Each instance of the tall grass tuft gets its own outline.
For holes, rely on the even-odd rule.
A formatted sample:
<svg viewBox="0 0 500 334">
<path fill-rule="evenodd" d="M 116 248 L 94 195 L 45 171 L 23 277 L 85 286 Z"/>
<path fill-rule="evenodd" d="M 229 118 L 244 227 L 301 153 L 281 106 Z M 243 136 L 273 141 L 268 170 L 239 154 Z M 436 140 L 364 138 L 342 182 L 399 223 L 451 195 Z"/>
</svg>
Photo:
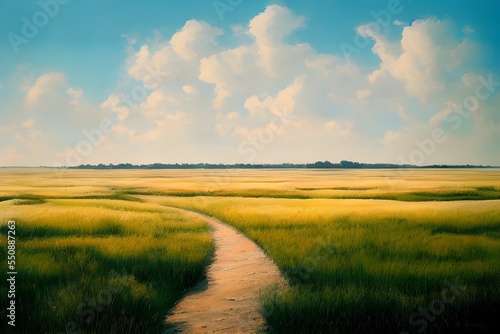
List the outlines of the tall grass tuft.
<svg viewBox="0 0 500 334">
<path fill-rule="evenodd" d="M 117 200 L 79 200 L 47 200 L 34 212 L 29 206 L 12 203 L 1 203 L 0 220 L 16 220 L 17 250 L 17 330 L 21 332 L 50 333 L 159 333 L 167 327 L 164 320 L 167 313 L 184 292 L 202 279 L 212 254 L 213 247 L 206 223 L 160 206 Z M 5 258 L 6 254 L 5 240 L 6 228 L 2 224 L 1 233 L 2 244 L 0 257 Z M 5 318 L 6 300 L 2 297 L 0 315 Z M 1 285 L 0 292 L 3 296 L 7 294 L 6 285 Z"/>
</svg>

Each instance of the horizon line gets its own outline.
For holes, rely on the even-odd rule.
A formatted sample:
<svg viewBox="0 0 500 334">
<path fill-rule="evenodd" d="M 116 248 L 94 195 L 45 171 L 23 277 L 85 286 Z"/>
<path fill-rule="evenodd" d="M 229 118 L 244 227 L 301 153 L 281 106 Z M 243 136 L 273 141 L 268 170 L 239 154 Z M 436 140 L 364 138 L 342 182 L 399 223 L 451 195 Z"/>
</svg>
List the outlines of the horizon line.
<svg viewBox="0 0 500 334">
<path fill-rule="evenodd" d="M 211 163 L 204 162 L 192 163 L 161 163 L 157 162 L 153 163 L 138 164 L 126 163 L 114 163 L 84 164 L 69 166 L 59 165 L 61 166 L 46 166 L 42 165 L 36 166 L 0 166 L 0 168 L 5 169 L 11 168 L 26 169 L 34 168 L 51 169 L 219 169 L 263 169 L 267 168 L 304 169 L 392 169 L 401 168 L 408 169 L 415 168 L 419 169 L 424 168 L 442 169 L 456 168 L 454 169 L 465 168 L 475 169 L 480 168 L 500 168 L 500 166 L 476 164 L 441 164 L 419 165 L 389 163 L 385 162 L 368 163 L 342 160 L 336 164 L 327 160 L 323 161 L 300 163 L 291 163 L 287 162 L 277 163 Z"/>
</svg>

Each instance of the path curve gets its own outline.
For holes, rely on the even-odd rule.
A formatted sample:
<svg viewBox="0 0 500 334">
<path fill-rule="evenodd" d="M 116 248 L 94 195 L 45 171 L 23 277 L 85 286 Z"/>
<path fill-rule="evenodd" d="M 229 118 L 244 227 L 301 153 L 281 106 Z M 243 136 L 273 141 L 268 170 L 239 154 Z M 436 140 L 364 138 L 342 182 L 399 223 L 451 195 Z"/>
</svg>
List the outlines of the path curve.
<svg viewBox="0 0 500 334">
<path fill-rule="evenodd" d="M 215 244 L 214 262 L 209 266 L 207 273 L 207 280 L 199 284 L 172 309 L 167 321 L 176 325 L 169 333 L 259 333 L 264 327 L 264 320 L 259 311 L 260 304 L 259 293 L 263 287 L 273 284 L 285 286 L 286 282 L 275 265 L 254 242 L 250 240 L 232 227 L 214 218 L 187 210 L 179 209 L 185 213 L 203 218 L 210 225 Z"/>
</svg>

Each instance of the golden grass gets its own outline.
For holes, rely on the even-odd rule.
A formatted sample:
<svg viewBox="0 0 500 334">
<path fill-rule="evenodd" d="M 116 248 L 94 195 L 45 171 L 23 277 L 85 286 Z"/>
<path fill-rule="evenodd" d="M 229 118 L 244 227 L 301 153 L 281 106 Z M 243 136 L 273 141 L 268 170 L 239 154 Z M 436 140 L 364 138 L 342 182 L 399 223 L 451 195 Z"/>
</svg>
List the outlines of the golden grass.
<svg viewBox="0 0 500 334">
<path fill-rule="evenodd" d="M 478 187 L 491 187 L 500 189 L 500 169 L 460 170 L 451 169 L 447 170 L 428 169 L 416 170 L 243 170 L 66 170 L 62 171 L 49 169 L 3 169 L 0 187 L 0 196 L 13 196 L 17 194 L 30 194 L 49 197 L 101 196 L 112 195 L 118 189 L 146 194 L 163 193 L 183 194 L 202 193 L 217 193 L 230 196 L 250 194 L 261 195 L 283 194 L 314 197 L 371 196 L 431 191 L 441 193 L 445 192 L 474 190 Z"/>
<path fill-rule="evenodd" d="M 161 281 L 171 277 L 192 284 L 202 274 L 211 246 L 211 240 L 205 222 L 167 207 L 181 207 L 210 214 L 236 227 L 258 243 L 277 264 L 291 282 L 289 291 L 272 291 L 263 298 L 264 315 L 275 332 L 362 332 L 399 331 L 408 327 L 408 316 L 440 295 L 444 282 L 458 279 L 467 289 L 435 324 L 437 332 L 448 333 L 464 329 L 449 327 L 460 319 L 460 324 L 479 323 L 487 329 L 500 302 L 500 169 L 464 170 L 226 170 L 70 170 L 66 171 L 26 169 L 20 170 L 0 170 L 0 220 L 18 220 L 20 268 L 42 282 L 71 275 L 84 277 L 82 282 L 69 284 L 53 295 L 62 300 L 58 313 L 69 317 L 63 310 L 72 308 L 71 293 L 82 299 L 81 285 L 93 291 L 114 278 L 98 279 L 94 285 L 89 275 L 93 271 L 102 272 L 104 266 L 115 263 L 132 269 L 120 279 L 130 298 L 151 299 L 153 289 L 158 288 L 143 278 L 156 275 Z M 175 268 L 166 277 L 162 268 Z M 182 270 L 191 264 L 193 271 Z M 29 290 L 34 294 L 42 298 L 36 290 Z"/>
<path fill-rule="evenodd" d="M 451 333 L 464 329 L 449 327 L 449 318 L 460 318 L 493 329 L 494 311 L 500 304 L 500 200 L 433 202 L 408 202 L 376 200 L 330 199 L 301 199 L 201 197 L 193 198 L 178 197 L 144 196 L 144 200 L 169 206 L 182 207 L 208 213 L 240 229 L 264 248 L 292 283 L 292 289 L 284 292 L 272 292 L 263 298 L 268 321 L 276 332 L 284 333 L 296 330 L 300 332 L 333 332 L 337 333 L 395 331 L 408 327 L 407 320 L 412 313 L 439 296 L 446 281 L 457 280 L 468 289 L 454 305 L 448 306 L 449 316 L 436 322 L 442 332 Z"/>
<path fill-rule="evenodd" d="M 16 220 L 16 266 L 18 286 L 18 318 L 23 320 L 22 331 L 43 332 L 61 332 L 68 323 L 76 323 L 83 332 L 130 332 L 144 331 L 158 332 L 164 329 L 164 317 L 185 290 L 201 280 L 211 256 L 213 246 L 207 224 L 199 218 L 157 204 L 103 199 L 46 199 L 41 203 L 18 205 L 19 200 L 0 201 L 0 221 Z M 103 305 L 95 306 L 94 300 L 104 291 L 108 293 L 113 285 L 113 300 Z M 2 258 L 6 258 L 6 228 L 4 224 L 1 229 Z M 81 312 L 82 305 L 86 307 L 92 319 L 82 317 Z M 6 295 L 6 287 L 2 285 L 0 293 Z M 2 310 L 6 309 L 2 301 Z"/>
</svg>

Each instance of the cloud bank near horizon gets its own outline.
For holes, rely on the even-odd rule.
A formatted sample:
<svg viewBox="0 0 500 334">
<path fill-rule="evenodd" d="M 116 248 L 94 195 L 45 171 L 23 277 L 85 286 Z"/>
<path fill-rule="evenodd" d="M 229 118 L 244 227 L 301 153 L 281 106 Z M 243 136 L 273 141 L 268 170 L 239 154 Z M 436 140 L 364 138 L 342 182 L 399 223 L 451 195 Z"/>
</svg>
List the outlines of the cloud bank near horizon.
<svg viewBox="0 0 500 334">
<path fill-rule="evenodd" d="M 407 23 L 398 20 L 361 23 L 353 28 L 358 44 L 346 42 L 339 53 L 324 53 L 305 41 L 297 41 L 293 35 L 308 29 L 308 18 L 284 6 L 270 5 L 248 22 L 225 29 L 203 20 L 190 19 L 174 33 L 166 36 L 157 32 L 142 42 L 128 35 L 123 64 L 107 97 L 99 100 L 87 95 L 87 88 L 74 86 L 64 72 L 55 68 L 47 71 L 19 65 L 9 79 L 1 82 L 19 90 L 4 104 L 0 129 L 0 165 L 64 165 L 108 163 L 194 162 L 251 163 L 310 162 L 320 160 L 431 164 L 500 164 L 498 143 L 500 139 L 500 93 L 500 78 L 482 65 L 484 47 L 471 26 L 458 26 L 452 19 L 426 16 Z"/>
</svg>

